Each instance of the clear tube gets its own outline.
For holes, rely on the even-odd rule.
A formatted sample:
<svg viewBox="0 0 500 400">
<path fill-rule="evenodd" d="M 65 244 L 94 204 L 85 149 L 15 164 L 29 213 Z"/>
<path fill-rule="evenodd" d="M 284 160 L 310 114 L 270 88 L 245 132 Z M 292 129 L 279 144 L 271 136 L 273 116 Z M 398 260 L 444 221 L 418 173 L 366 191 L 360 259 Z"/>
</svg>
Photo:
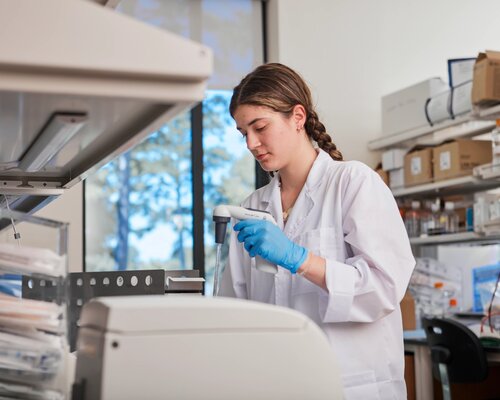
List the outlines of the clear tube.
<svg viewBox="0 0 500 400">
<path fill-rule="evenodd" d="M 213 289 L 213 293 L 212 294 L 214 298 L 218 295 L 220 283 L 219 284 L 220 278 L 220 264 L 221 254 L 222 244 L 217 244 L 216 247 L 216 258 L 214 276 Z"/>
</svg>

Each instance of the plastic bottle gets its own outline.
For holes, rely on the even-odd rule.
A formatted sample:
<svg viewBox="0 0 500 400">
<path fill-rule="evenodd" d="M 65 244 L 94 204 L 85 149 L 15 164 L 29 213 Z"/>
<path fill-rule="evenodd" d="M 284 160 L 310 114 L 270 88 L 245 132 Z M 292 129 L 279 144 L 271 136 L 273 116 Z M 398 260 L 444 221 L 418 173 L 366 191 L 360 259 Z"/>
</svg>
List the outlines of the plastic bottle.
<svg viewBox="0 0 500 400">
<path fill-rule="evenodd" d="M 405 213 L 405 226 L 409 237 L 418 237 L 420 234 L 420 201 L 411 201 L 411 209 Z"/>
<path fill-rule="evenodd" d="M 458 215 L 454 210 L 454 202 L 445 202 L 444 210 L 441 214 L 440 221 L 444 229 L 444 233 L 457 233 L 459 230 L 459 219 Z"/>
<path fill-rule="evenodd" d="M 441 224 L 440 217 L 440 211 L 439 204 L 437 203 L 432 203 L 431 206 L 431 214 L 430 219 L 427 224 L 427 231 L 429 235 L 433 235 L 440 234 L 444 232 L 444 228 Z"/>
<path fill-rule="evenodd" d="M 420 236 L 428 236 L 429 234 L 429 228 L 433 228 L 434 226 L 434 221 L 432 213 L 429 209 L 429 204 L 425 204 L 425 205 L 421 212 L 420 213 Z"/>
<path fill-rule="evenodd" d="M 492 144 L 492 163 L 493 171 L 496 172 L 500 172 L 500 119 L 496 119 L 496 125 L 495 129 L 491 132 Z"/>
</svg>

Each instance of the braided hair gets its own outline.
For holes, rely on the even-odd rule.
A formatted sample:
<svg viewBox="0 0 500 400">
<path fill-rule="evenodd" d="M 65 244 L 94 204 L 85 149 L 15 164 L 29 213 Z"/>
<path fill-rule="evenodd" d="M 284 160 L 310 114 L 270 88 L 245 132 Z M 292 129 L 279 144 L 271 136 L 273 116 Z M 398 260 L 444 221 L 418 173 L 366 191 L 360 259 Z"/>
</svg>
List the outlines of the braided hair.
<svg viewBox="0 0 500 400">
<path fill-rule="evenodd" d="M 233 117 L 239 105 L 247 105 L 264 106 L 290 117 L 295 106 L 302 105 L 306 112 L 306 121 L 304 126 L 307 136 L 314 141 L 335 160 L 343 160 L 343 156 L 327 132 L 325 126 L 321 123 L 313 106 L 311 93 L 307 85 L 300 75 L 290 68 L 282 64 L 276 63 L 268 63 L 260 66 L 244 77 L 242 81 L 234 88 L 229 110 Z"/>
</svg>

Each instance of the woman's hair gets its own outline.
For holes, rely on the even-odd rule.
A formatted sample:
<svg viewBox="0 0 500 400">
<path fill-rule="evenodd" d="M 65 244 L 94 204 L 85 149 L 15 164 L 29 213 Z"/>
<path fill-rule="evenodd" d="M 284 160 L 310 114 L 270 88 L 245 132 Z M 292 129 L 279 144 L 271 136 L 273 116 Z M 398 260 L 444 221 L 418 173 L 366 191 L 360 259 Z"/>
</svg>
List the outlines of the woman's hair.
<svg viewBox="0 0 500 400">
<path fill-rule="evenodd" d="M 304 127 L 308 137 L 315 141 L 319 147 L 328 153 L 335 160 L 343 160 L 342 155 L 326 131 L 325 126 L 321 123 L 313 106 L 311 93 L 307 85 L 300 75 L 287 66 L 277 63 L 269 63 L 260 66 L 243 78 L 239 85 L 234 88 L 229 109 L 232 117 L 240 105 L 247 105 L 264 106 L 284 114 L 288 117 L 292 114 L 293 108 L 297 105 L 302 105 L 306 112 L 306 121 Z"/>
</svg>

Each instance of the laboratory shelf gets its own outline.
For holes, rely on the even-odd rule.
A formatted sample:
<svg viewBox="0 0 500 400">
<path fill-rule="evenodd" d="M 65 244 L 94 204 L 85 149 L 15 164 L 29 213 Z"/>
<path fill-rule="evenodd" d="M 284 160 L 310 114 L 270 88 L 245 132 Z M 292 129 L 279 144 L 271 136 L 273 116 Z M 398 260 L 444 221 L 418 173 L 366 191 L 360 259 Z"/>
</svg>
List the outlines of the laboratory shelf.
<svg viewBox="0 0 500 400">
<path fill-rule="evenodd" d="M 463 138 L 475 136 L 491 131 L 495 125 L 494 119 L 500 118 L 500 105 L 484 109 L 476 109 L 464 115 L 429 126 L 427 126 L 391 135 L 383 136 L 368 143 L 368 150 L 381 150 L 396 146 L 409 147 L 418 144 L 434 145 L 448 139 Z"/>
<path fill-rule="evenodd" d="M 405 188 L 397 189 L 392 190 L 394 197 L 398 197 L 413 196 L 413 197 L 431 195 L 447 195 L 461 193 L 467 193 L 487 190 L 496 188 L 500 185 L 500 181 L 495 179 L 483 179 L 473 176 L 466 176 L 457 178 L 431 183 Z"/>
<path fill-rule="evenodd" d="M 496 241 L 500 240 L 500 235 L 487 235 L 482 233 L 470 232 L 460 232 L 460 233 L 437 235 L 428 236 L 424 237 L 420 237 L 410 238 L 410 243 L 413 245 L 431 245 L 444 244 L 466 242 L 477 242 Z"/>
<path fill-rule="evenodd" d="M 488 120 L 494 120 L 500 118 L 500 104 L 496 106 L 484 109 L 478 111 L 478 118 Z"/>
</svg>

